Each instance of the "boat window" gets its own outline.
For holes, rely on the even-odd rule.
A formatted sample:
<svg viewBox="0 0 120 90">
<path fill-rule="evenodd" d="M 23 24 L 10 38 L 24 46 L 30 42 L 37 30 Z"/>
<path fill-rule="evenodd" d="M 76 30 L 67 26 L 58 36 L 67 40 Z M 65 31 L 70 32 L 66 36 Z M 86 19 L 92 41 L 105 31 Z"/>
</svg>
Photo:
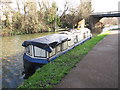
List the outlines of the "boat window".
<svg viewBox="0 0 120 90">
<path fill-rule="evenodd" d="M 84 32 L 83 37 L 84 38 L 86 38 L 86 34 Z"/>
<path fill-rule="evenodd" d="M 25 50 L 26 50 L 26 54 L 27 54 L 31 56 L 32 56 L 32 45 L 30 45 L 26 47 Z"/>
<path fill-rule="evenodd" d="M 55 47 L 51 53 L 49 53 L 50 57 L 56 54 L 55 49 Z"/>
<path fill-rule="evenodd" d="M 68 41 L 68 46 L 73 46 L 74 44 L 73 38 L 71 41 Z"/>
<path fill-rule="evenodd" d="M 68 44 L 67 41 L 62 44 L 62 49 L 64 50 L 68 48 Z"/>
<path fill-rule="evenodd" d="M 56 47 L 56 51 L 57 53 L 61 51 L 61 45 L 59 45 Z"/>
<path fill-rule="evenodd" d="M 78 36 L 76 34 L 76 37 L 74 39 L 74 43 L 77 43 L 78 41 Z"/>
<path fill-rule="evenodd" d="M 46 56 L 46 51 L 42 49 L 35 46 L 34 47 L 34 56 L 37 57 L 41 57 L 45 58 Z"/>
<path fill-rule="evenodd" d="M 89 36 L 89 31 L 87 31 L 87 36 Z"/>
</svg>

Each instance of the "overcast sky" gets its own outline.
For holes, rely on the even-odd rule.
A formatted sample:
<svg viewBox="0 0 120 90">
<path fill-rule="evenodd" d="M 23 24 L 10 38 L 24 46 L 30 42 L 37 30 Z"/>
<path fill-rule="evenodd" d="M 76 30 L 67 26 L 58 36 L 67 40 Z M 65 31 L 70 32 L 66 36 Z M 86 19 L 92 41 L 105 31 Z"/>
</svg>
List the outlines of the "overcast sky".
<svg viewBox="0 0 120 90">
<path fill-rule="evenodd" d="M 114 11 L 118 11 L 118 3 L 120 0 L 92 0 L 92 7 L 95 13 L 96 12 L 101 12 Z M 64 8 L 62 6 L 65 0 L 53 0 L 56 1 L 58 6 L 62 8 Z M 78 5 L 80 2 L 80 0 L 70 0 L 75 4 L 73 5 Z M 120 6 L 119 7 L 120 9 Z"/>
<path fill-rule="evenodd" d="M 95 12 L 101 12 L 114 11 L 118 11 L 118 3 L 120 0 L 92 0 L 92 2 L 93 8 Z M 120 9 L 120 6 L 119 7 Z"/>
<path fill-rule="evenodd" d="M 93 8 L 94 12 L 108 12 L 108 11 L 118 11 L 118 3 L 120 0 L 92 0 L 92 8 Z M 57 5 L 62 11 L 64 3 L 65 0 L 43 0 L 43 1 L 55 1 L 57 3 Z M 80 0 L 70 0 L 70 2 L 72 2 L 72 3 L 74 6 L 78 5 L 80 3 Z M 15 2 L 16 0 L 10 0 Z M 14 6 L 14 4 L 12 6 Z M 119 7 L 120 8 L 120 6 Z M 39 0 L 40 1 L 40 0 Z M 120 9 L 119 9 L 120 10 Z"/>
</svg>

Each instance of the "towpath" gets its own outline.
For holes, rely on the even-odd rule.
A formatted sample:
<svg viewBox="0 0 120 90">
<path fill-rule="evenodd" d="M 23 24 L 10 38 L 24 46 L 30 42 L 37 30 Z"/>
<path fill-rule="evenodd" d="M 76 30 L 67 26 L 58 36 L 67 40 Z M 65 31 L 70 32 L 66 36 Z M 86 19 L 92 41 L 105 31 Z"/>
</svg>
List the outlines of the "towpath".
<svg viewBox="0 0 120 90">
<path fill-rule="evenodd" d="M 109 35 L 102 40 L 96 45 L 95 46 L 83 59 L 83 60 L 78 63 L 75 68 L 72 69 L 69 73 L 69 74 L 64 77 L 60 83 L 61 84 L 56 85 L 56 88 L 117 88 L 118 86 L 118 30 L 113 30 L 110 35 Z"/>
</svg>

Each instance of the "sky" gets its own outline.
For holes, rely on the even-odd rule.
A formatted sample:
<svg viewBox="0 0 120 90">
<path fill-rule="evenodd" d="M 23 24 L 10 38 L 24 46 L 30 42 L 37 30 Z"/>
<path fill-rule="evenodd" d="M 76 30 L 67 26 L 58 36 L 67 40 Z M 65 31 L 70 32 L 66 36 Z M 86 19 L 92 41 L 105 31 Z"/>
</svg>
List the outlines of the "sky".
<svg viewBox="0 0 120 90">
<path fill-rule="evenodd" d="M 118 7 L 118 2 L 120 2 L 120 0 L 92 0 L 93 11 L 94 10 L 94 12 L 108 12 L 108 11 L 118 11 L 118 8 L 120 8 L 120 6 Z M 120 10 L 120 9 L 119 10 Z"/>
<path fill-rule="evenodd" d="M 105 12 L 114 11 L 118 11 L 118 2 L 120 2 L 120 0 L 92 0 L 92 8 L 94 12 Z M 65 0 L 53 0 L 56 1 L 58 6 L 62 8 L 64 8 L 62 6 Z M 73 5 L 78 5 L 80 2 L 80 0 L 70 0 L 75 4 Z M 87 1 L 88 0 L 86 0 L 86 1 Z M 120 9 L 120 6 L 119 7 Z"/>
<path fill-rule="evenodd" d="M 92 0 L 92 7 L 94 12 L 109 12 L 109 11 L 118 11 L 118 8 L 120 8 L 120 6 L 118 7 L 118 2 L 120 2 L 120 0 Z M 63 5 L 64 5 L 65 0 L 43 0 L 43 1 L 55 1 L 57 4 L 58 7 L 62 10 L 63 10 Z M 79 5 L 80 2 L 80 0 L 69 0 L 70 2 L 72 2 L 73 6 L 76 6 Z M 15 5 L 14 4 L 12 4 L 13 7 L 15 7 Z M 16 0 L 10 0 L 12 1 L 15 2 Z M 39 0 L 39 1 L 42 1 L 42 0 Z M 88 0 L 85 0 L 88 1 Z M 120 10 L 120 9 L 119 10 Z"/>
</svg>

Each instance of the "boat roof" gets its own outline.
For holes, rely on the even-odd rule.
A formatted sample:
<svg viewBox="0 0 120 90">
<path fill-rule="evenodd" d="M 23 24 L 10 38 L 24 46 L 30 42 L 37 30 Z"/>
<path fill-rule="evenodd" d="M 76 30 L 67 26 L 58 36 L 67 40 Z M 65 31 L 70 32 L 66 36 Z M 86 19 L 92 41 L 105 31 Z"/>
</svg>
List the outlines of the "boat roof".
<svg viewBox="0 0 120 90">
<path fill-rule="evenodd" d="M 36 46 L 45 50 L 49 52 L 52 52 L 53 48 L 54 48 L 60 44 L 61 43 L 68 40 L 68 36 L 64 34 L 51 34 L 53 35 L 49 35 L 37 38 L 31 40 L 27 40 L 23 42 L 22 46 L 26 47 L 30 45 Z"/>
</svg>

